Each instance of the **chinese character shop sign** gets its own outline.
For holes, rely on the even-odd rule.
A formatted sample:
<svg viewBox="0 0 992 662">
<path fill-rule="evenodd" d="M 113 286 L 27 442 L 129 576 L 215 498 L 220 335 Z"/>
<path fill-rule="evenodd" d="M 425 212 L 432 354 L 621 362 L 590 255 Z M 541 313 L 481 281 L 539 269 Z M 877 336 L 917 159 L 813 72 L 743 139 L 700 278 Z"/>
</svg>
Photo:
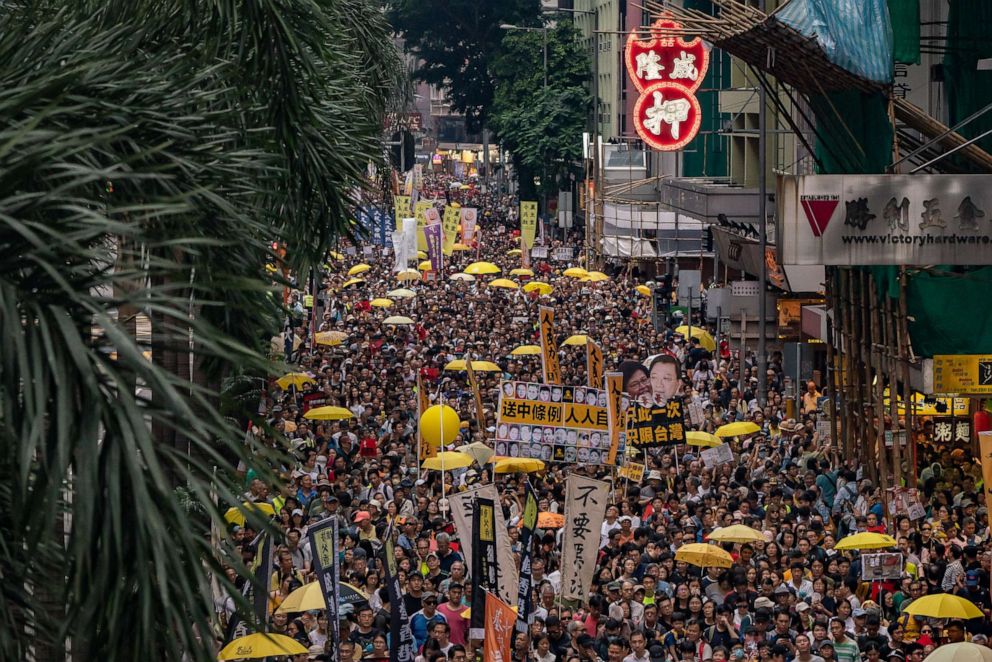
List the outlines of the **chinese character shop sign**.
<svg viewBox="0 0 992 662">
<path fill-rule="evenodd" d="M 687 42 L 677 34 L 682 25 L 670 20 L 660 19 L 651 26 L 651 40 L 640 40 L 636 30 L 629 35 L 625 50 L 625 62 L 628 73 L 640 95 L 634 106 L 633 121 L 638 134 L 650 148 L 662 151 L 675 151 L 681 149 L 695 137 L 701 125 L 702 112 L 694 93 L 702 83 L 708 66 L 709 52 L 700 37 Z"/>
</svg>

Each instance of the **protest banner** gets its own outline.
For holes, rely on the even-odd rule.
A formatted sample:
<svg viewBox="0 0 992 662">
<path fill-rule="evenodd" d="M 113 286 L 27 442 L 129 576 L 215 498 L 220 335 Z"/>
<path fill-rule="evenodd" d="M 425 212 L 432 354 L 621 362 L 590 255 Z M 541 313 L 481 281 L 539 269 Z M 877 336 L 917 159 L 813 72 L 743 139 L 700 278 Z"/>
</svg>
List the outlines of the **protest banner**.
<svg viewBox="0 0 992 662">
<path fill-rule="evenodd" d="M 527 632 L 531 605 L 531 542 L 537 524 L 538 510 L 538 503 L 536 495 L 529 481 L 526 481 L 523 514 L 521 518 L 522 525 L 519 532 L 520 556 L 519 585 L 517 599 L 517 629 L 522 632 Z"/>
<path fill-rule="evenodd" d="M 443 254 L 449 256 L 452 254 L 454 245 L 456 242 L 460 216 L 460 207 L 457 205 L 448 205 L 445 208 L 442 220 L 443 238 Z"/>
<path fill-rule="evenodd" d="M 417 250 L 427 251 L 426 239 L 422 230 L 428 225 L 426 215 L 428 209 L 433 209 L 433 201 L 427 200 L 421 200 L 416 202 L 414 209 L 414 214 L 417 224 L 417 232 L 416 236 L 417 246 Z"/>
<path fill-rule="evenodd" d="M 273 566 L 272 535 L 262 532 L 250 543 L 250 548 L 255 551 L 255 555 L 248 568 L 252 576 L 251 580 L 245 581 L 241 594 L 246 604 L 252 605 L 256 622 L 263 623 L 267 622 L 268 616 L 268 589 L 271 581 L 270 572 Z M 240 609 L 236 609 L 229 619 L 223 640 L 225 645 L 238 638 L 250 634 L 253 629 L 251 620 L 245 620 Z"/>
<path fill-rule="evenodd" d="M 396 231 L 402 231 L 402 219 L 405 218 L 414 216 L 412 208 L 412 204 L 410 196 L 394 196 L 395 227 Z"/>
<path fill-rule="evenodd" d="M 521 201 L 520 205 L 521 249 L 525 246 L 529 249 L 533 248 L 537 225 L 538 205 L 537 201 Z"/>
<path fill-rule="evenodd" d="M 645 470 L 645 465 L 638 463 L 629 463 L 619 468 L 618 476 L 639 484 L 642 481 Z"/>
<path fill-rule="evenodd" d="M 491 593 L 486 593 L 485 602 L 485 630 L 483 662 L 512 662 L 511 652 L 514 624 L 517 620 L 517 616 L 511 607 Z"/>
<path fill-rule="evenodd" d="M 548 248 L 544 247 L 536 246 L 531 251 L 531 257 L 535 259 L 548 259 Z"/>
<path fill-rule="evenodd" d="M 986 502 L 986 506 L 992 513 L 992 431 L 982 431 L 978 433 L 980 448 L 980 455 L 983 478 L 985 496 Z"/>
<path fill-rule="evenodd" d="M 547 461 L 605 464 L 609 456 L 610 440 L 608 429 L 606 390 L 525 382 L 506 381 L 501 383 L 497 420 L 495 450 L 497 455 L 512 457 L 530 457 Z"/>
<path fill-rule="evenodd" d="M 437 454 L 438 449 L 427 443 L 420 428 L 420 420 L 423 414 L 430 406 L 430 400 L 427 392 L 423 385 L 421 376 L 418 371 L 417 380 L 417 396 L 418 410 L 417 414 L 418 438 L 418 456 L 421 463 L 429 457 L 433 457 Z"/>
<path fill-rule="evenodd" d="M 462 231 L 462 242 L 470 246 L 474 239 L 477 220 L 477 209 L 473 208 L 463 207 L 460 210 L 460 219 Z"/>
<path fill-rule="evenodd" d="M 565 523 L 561 567 L 561 594 L 563 599 L 586 600 L 596 567 L 596 560 L 599 552 L 600 536 L 610 489 L 609 483 L 571 473 L 566 480 Z"/>
<path fill-rule="evenodd" d="M 561 377 L 557 343 L 554 333 L 554 324 L 555 316 L 553 308 L 546 306 L 539 306 L 540 337 L 542 352 L 542 366 L 544 381 L 548 384 L 561 384 Z"/>
<path fill-rule="evenodd" d="M 594 341 L 588 340 L 586 344 L 587 354 L 587 386 L 594 388 L 602 388 L 604 377 L 604 360 L 602 348 Z"/>
<path fill-rule="evenodd" d="M 397 565 L 394 553 L 395 547 L 387 544 L 382 547 L 381 554 L 384 565 L 384 581 L 390 601 L 390 626 L 389 639 L 390 653 L 389 658 L 391 662 L 413 662 L 416 657 L 416 644 L 411 627 L 397 570 Z M 384 535 L 384 539 L 392 540 L 392 529 L 390 525 Z"/>
<path fill-rule="evenodd" d="M 685 443 L 684 404 L 679 400 L 673 399 L 664 404 L 645 407 L 635 403 L 628 410 L 626 416 L 627 446 L 640 450 Z"/>
<path fill-rule="evenodd" d="M 861 555 L 861 579 L 868 582 L 877 581 L 898 580 L 902 575 L 904 565 L 902 553 L 866 553 Z"/>
<path fill-rule="evenodd" d="M 476 488 L 471 488 L 463 492 L 448 495 L 452 521 L 458 533 L 464 559 L 473 559 L 473 530 L 472 515 L 473 503 L 476 497 L 486 498 L 498 503 L 499 495 L 496 486 L 490 483 Z M 498 596 L 505 602 L 515 604 L 518 588 L 518 578 L 517 567 L 509 536 L 501 534 L 497 538 L 497 573 L 499 580 Z M 506 524 L 502 508 L 496 508 L 496 531 L 507 532 Z"/>
<path fill-rule="evenodd" d="M 338 590 L 341 581 L 338 549 L 339 529 L 339 521 L 337 517 L 331 517 L 309 527 L 307 536 L 315 573 L 325 602 L 332 640 L 336 642 L 340 642 L 340 628 Z"/>
<path fill-rule="evenodd" d="M 729 444 L 725 443 L 715 447 L 703 449 L 699 454 L 706 468 L 710 469 L 720 465 L 733 462 L 734 458 L 732 449 Z"/>
<path fill-rule="evenodd" d="M 480 429 L 484 429 L 486 421 L 483 403 L 478 383 L 472 364 L 472 360 L 466 360 L 465 362 L 467 375 L 469 384 L 472 391 L 476 409 L 477 421 L 479 425 Z"/>
<path fill-rule="evenodd" d="M 441 273 L 443 269 L 442 236 L 442 227 L 440 223 L 428 224 L 423 230 L 427 248 L 428 259 L 430 260 L 432 269 L 435 273 Z"/>
<path fill-rule="evenodd" d="M 495 538 L 496 540 L 495 505 L 493 499 L 477 498 L 473 503 L 473 527 L 472 538 L 474 554 L 471 558 L 471 617 L 469 626 L 471 639 L 482 640 L 485 634 L 486 606 L 485 598 L 487 591 L 496 591 L 498 582 L 496 571 L 497 560 Z"/>
<path fill-rule="evenodd" d="M 605 380 L 607 395 L 607 416 L 609 440 L 609 453 L 605 464 L 615 465 L 617 454 L 621 447 L 626 445 L 626 428 L 625 420 L 628 401 L 623 392 L 623 373 L 611 372 L 606 375 Z"/>
</svg>

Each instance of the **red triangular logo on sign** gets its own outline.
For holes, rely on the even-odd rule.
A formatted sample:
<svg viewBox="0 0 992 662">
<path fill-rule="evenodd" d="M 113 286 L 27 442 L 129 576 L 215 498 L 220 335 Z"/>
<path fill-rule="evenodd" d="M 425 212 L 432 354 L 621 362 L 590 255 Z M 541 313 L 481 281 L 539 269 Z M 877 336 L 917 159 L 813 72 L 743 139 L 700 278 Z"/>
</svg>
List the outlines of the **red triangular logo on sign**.
<svg viewBox="0 0 992 662">
<path fill-rule="evenodd" d="M 804 196 L 801 200 L 801 204 L 815 237 L 821 237 L 839 203 L 839 196 Z"/>
</svg>

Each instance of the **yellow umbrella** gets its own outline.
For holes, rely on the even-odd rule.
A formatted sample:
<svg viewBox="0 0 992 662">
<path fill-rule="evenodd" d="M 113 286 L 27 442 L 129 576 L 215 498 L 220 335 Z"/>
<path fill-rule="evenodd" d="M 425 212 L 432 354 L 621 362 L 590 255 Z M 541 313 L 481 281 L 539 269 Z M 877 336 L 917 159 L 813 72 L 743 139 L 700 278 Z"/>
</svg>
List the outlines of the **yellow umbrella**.
<svg viewBox="0 0 992 662">
<path fill-rule="evenodd" d="M 299 388 L 308 383 L 313 383 L 316 381 L 311 377 L 304 373 L 288 373 L 277 380 L 276 382 L 279 387 L 285 390 L 292 386 Z"/>
<path fill-rule="evenodd" d="M 428 255 L 425 251 L 421 250 L 417 250 L 417 259 L 422 260 L 428 259 Z"/>
<path fill-rule="evenodd" d="M 684 325 L 676 328 L 675 333 L 688 337 L 692 337 L 698 339 L 700 345 L 711 352 L 716 351 L 716 346 L 715 341 L 711 335 L 703 328 L 694 326 L 690 328 Z"/>
<path fill-rule="evenodd" d="M 733 565 L 733 559 L 729 553 L 717 546 L 704 543 L 691 543 L 682 546 L 676 551 L 675 560 L 701 567 L 719 567 L 728 568 Z"/>
<path fill-rule="evenodd" d="M 563 273 L 564 276 L 576 278 L 582 278 L 588 276 L 589 274 L 586 270 L 580 267 L 571 267 L 573 268 L 566 269 Z"/>
<path fill-rule="evenodd" d="M 522 345 L 512 350 L 510 354 L 514 356 L 542 355 L 542 351 L 541 347 L 537 345 Z"/>
<path fill-rule="evenodd" d="M 539 512 L 537 520 L 537 527 L 543 529 L 552 529 L 564 527 L 564 517 L 561 513 L 545 512 Z"/>
<path fill-rule="evenodd" d="M 875 533 L 871 532 L 864 532 L 848 536 L 840 540 L 834 545 L 834 549 L 841 550 L 863 550 L 884 549 L 897 546 L 897 541 L 892 537 L 886 534 Z"/>
<path fill-rule="evenodd" d="M 235 639 L 221 650 L 218 656 L 218 660 L 257 659 L 271 657 L 304 654 L 308 653 L 308 649 L 291 637 L 272 633 L 256 633 Z"/>
<path fill-rule="evenodd" d="M 685 434 L 688 445 L 710 448 L 716 447 L 722 445 L 723 441 L 715 435 L 701 431 L 690 431 Z"/>
<path fill-rule="evenodd" d="M 346 420 L 354 417 L 354 414 L 349 410 L 345 408 L 336 406 L 321 406 L 309 410 L 304 414 L 304 418 L 311 420 Z"/>
<path fill-rule="evenodd" d="M 494 287 L 508 289 L 519 289 L 519 285 L 511 280 L 504 278 L 493 279 L 489 284 L 490 287 Z"/>
<path fill-rule="evenodd" d="M 602 282 L 609 281 L 610 277 L 604 273 L 599 271 L 589 271 L 588 274 L 588 279 L 592 282 Z"/>
<path fill-rule="evenodd" d="M 643 296 L 647 297 L 651 296 L 652 292 L 651 292 L 650 288 L 645 285 L 639 285 L 635 287 L 635 291 L 636 291 Z"/>
<path fill-rule="evenodd" d="M 474 360 L 472 364 L 473 371 L 488 372 L 501 372 L 501 368 L 496 364 L 490 361 Z M 456 359 L 448 363 L 444 366 L 444 370 L 449 371 L 462 371 L 466 370 L 466 363 L 464 359 Z"/>
<path fill-rule="evenodd" d="M 576 334 L 569 337 L 561 344 L 569 346 L 582 346 L 586 345 L 589 340 L 588 336 L 581 334 Z"/>
<path fill-rule="evenodd" d="M 479 275 L 488 275 L 500 273 L 501 271 L 500 267 L 490 262 L 474 262 L 467 266 L 464 271 L 466 274 L 478 276 Z"/>
<path fill-rule="evenodd" d="M 390 291 L 386 293 L 385 297 L 396 298 L 411 298 L 416 296 L 416 292 L 408 289 L 403 288 L 399 288 Z"/>
<path fill-rule="evenodd" d="M 411 318 L 403 316 L 392 316 L 386 318 L 383 323 L 393 325 L 411 325 L 415 323 Z"/>
<path fill-rule="evenodd" d="M 344 259 L 344 255 L 338 252 L 334 251 L 330 251 L 328 254 L 330 257 L 338 261 L 343 261 Z"/>
<path fill-rule="evenodd" d="M 469 282 L 477 280 L 475 277 L 469 274 L 465 273 L 456 273 L 448 277 L 452 280 L 463 281 L 467 281 Z"/>
<path fill-rule="evenodd" d="M 315 610 L 321 610 L 326 608 L 326 603 L 324 599 L 322 589 L 319 581 L 315 581 L 306 584 L 292 591 L 279 606 L 276 613 L 291 613 Z"/>
<path fill-rule="evenodd" d="M 443 471 L 467 467 L 475 461 L 474 458 L 467 454 L 455 451 L 442 451 L 435 456 L 426 459 L 422 465 L 423 469 Z"/>
<path fill-rule="evenodd" d="M 539 459 L 527 458 L 521 458 L 503 457 L 494 462 L 494 472 L 498 474 L 515 473 L 529 473 L 545 470 L 545 463 Z"/>
<path fill-rule="evenodd" d="M 370 265 L 363 263 L 354 266 L 347 272 L 349 276 L 356 276 L 361 274 L 371 269 Z"/>
<path fill-rule="evenodd" d="M 317 344 L 332 346 L 340 345 L 348 337 L 346 333 L 338 331 L 327 331 L 323 332 L 319 332 L 315 334 L 315 340 Z"/>
<path fill-rule="evenodd" d="M 523 286 L 523 291 L 528 292 L 536 291 L 541 295 L 548 295 L 555 289 L 550 284 L 538 281 L 534 281 Z"/>
<path fill-rule="evenodd" d="M 431 271 L 433 268 L 432 263 L 428 260 L 420 262 L 418 266 L 418 270 L 426 272 L 427 271 Z"/>
<path fill-rule="evenodd" d="M 265 269 L 271 273 L 275 273 L 278 269 L 272 264 L 266 264 Z"/>
<path fill-rule="evenodd" d="M 245 522 L 245 511 L 256 511 L 272 517 L 275 513 L 274 508 L 271 504 L 264 502 L 244 502 L 241 507 L 233 507 L 228 509 L 225 513 L 225 519 L 228 523 L 240 526 L 244 526 Z"/>
<path fill-rule="evenodd" d="M 464 243 L 456 242 L 452 247 L 452 251 L 458 251 L 462 252 L 466 251 L 470 251 L 473 249 Z"/>
<path fill-rule="evenodd" d="M 386 298 L 376 298 L 371 301 L 370 304 L 373 307 L 387 308 L 391 307 L 395 303 L 391 300 Z"/>
<path fill-rule="evenodd" d="M 531 269 L 527 268 L 516 268 L 510 271 L 510 276 L 522 276 L 533 277 L 534 273 Z"/>
<path fill-rule="evenodd" d="M 718 428 L 715 433 L 717 437 L 724 437 L 745 436 L 759 432 L 761 428 L 753 422 L 743 421 L 726 424 Z"/>
<path fill-rule="evenodd" d="M 400 282 L 409 281 L 418 281 L 422 279 L 421 274 L 417 270 L 409 269 L 405 269 L 397 273 L 397 278 Z"/>
<path fill-rule="evenodd" d="M 363 284 L 367 281 L 359 278 L 352 278 L 342 283 L 341 289 L 347 288 L 353 285 Z"/>
<path fill-rule="evenodd" d="M 512 249 L 508 251 L 507 251 L 506 255 L 509 256 L 513 257 L 520 256 L 522 251 L 520 250 L 522 249 Z"/>
<path fill-rule="evenodd" d="M 742 543 L 755 542 L 765 542 L 762 532 L 744 525 L 737 524 L 729 526 L 715 529 L 708 537 L 709 541 Z"/>
<path fill-rule="evenodd" d="M 929 595 L 913 600 L 905 610 L 909 615 L 937 618 L 969 619 L 982 617 L 983 613 L 975 604 L 966 599 L 952 594 L 941 593 Z"/>
</svg>

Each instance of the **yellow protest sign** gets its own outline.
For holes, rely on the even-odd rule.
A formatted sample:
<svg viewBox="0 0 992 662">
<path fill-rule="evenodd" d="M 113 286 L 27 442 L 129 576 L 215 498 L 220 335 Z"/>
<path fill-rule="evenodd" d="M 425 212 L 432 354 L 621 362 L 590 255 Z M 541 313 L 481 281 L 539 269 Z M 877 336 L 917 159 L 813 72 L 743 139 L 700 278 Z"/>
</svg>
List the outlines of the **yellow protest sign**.
<svg viewBox="0 0 992 662">
<path fill-rule="evenodd" d="M 540 330 L 540 335 L 542 351 L 542 362 L 544 381 L 549 384 L 561 384 L 561 376 L 557 343 L 554 333 L 554 309 L 547 306 L 541 306 L 539 310 Z"/>
<path fill-rule="evenodd" d="M 426 216 L 426 210 L 433 207 L 433 201 L 425 200 L 421 200 L 416 203 L 414 213 L 417 223 L 417 240 L 418 250 L 427 251 L 427 242 L 426 237 L 423 231 L 427 223 Z"/>
<path fill-rule="evenodd" d="M 411 206 L 411 196 L 394 196 L 394 202 L 395 224 L 397 233 L 402 230 L 402 219 L 413 217 L 413 212 Z"/>
<path fill-rule="evenodd" d="M 533 247 L 536 232 L 538 212 L 538 203 L 535 201 L 520 201 L 520 218 L 522 243 L 529 249 Z"/>
<path fill-rule="evenodd" d="M 450 205 L 445 207 L 444 214 L 442 220 L 442 228 L 444 236 L 442 251 L 444 255 L 451 255 L 455 244 L 461 215 L 459 206 Z"/>
<path fill-rule="evenodd" d="M 618 372 L 612 372 L 607 374 L 605 378 L 607 395 L 607 414 L 610 443 L 607 464 L 615 464 L 616 456 L 620 446 L 621 436 L 624 432 L 626 423 L 623 402 L 623 374 Z"/>
<path fill-rule="evenodd" d="M 619 477 L 638 483 L 642 481 L 645 470 L 645 465 L 638 463 L 630 463 L 620 468 L 618 473 Z"/>
</svg>

